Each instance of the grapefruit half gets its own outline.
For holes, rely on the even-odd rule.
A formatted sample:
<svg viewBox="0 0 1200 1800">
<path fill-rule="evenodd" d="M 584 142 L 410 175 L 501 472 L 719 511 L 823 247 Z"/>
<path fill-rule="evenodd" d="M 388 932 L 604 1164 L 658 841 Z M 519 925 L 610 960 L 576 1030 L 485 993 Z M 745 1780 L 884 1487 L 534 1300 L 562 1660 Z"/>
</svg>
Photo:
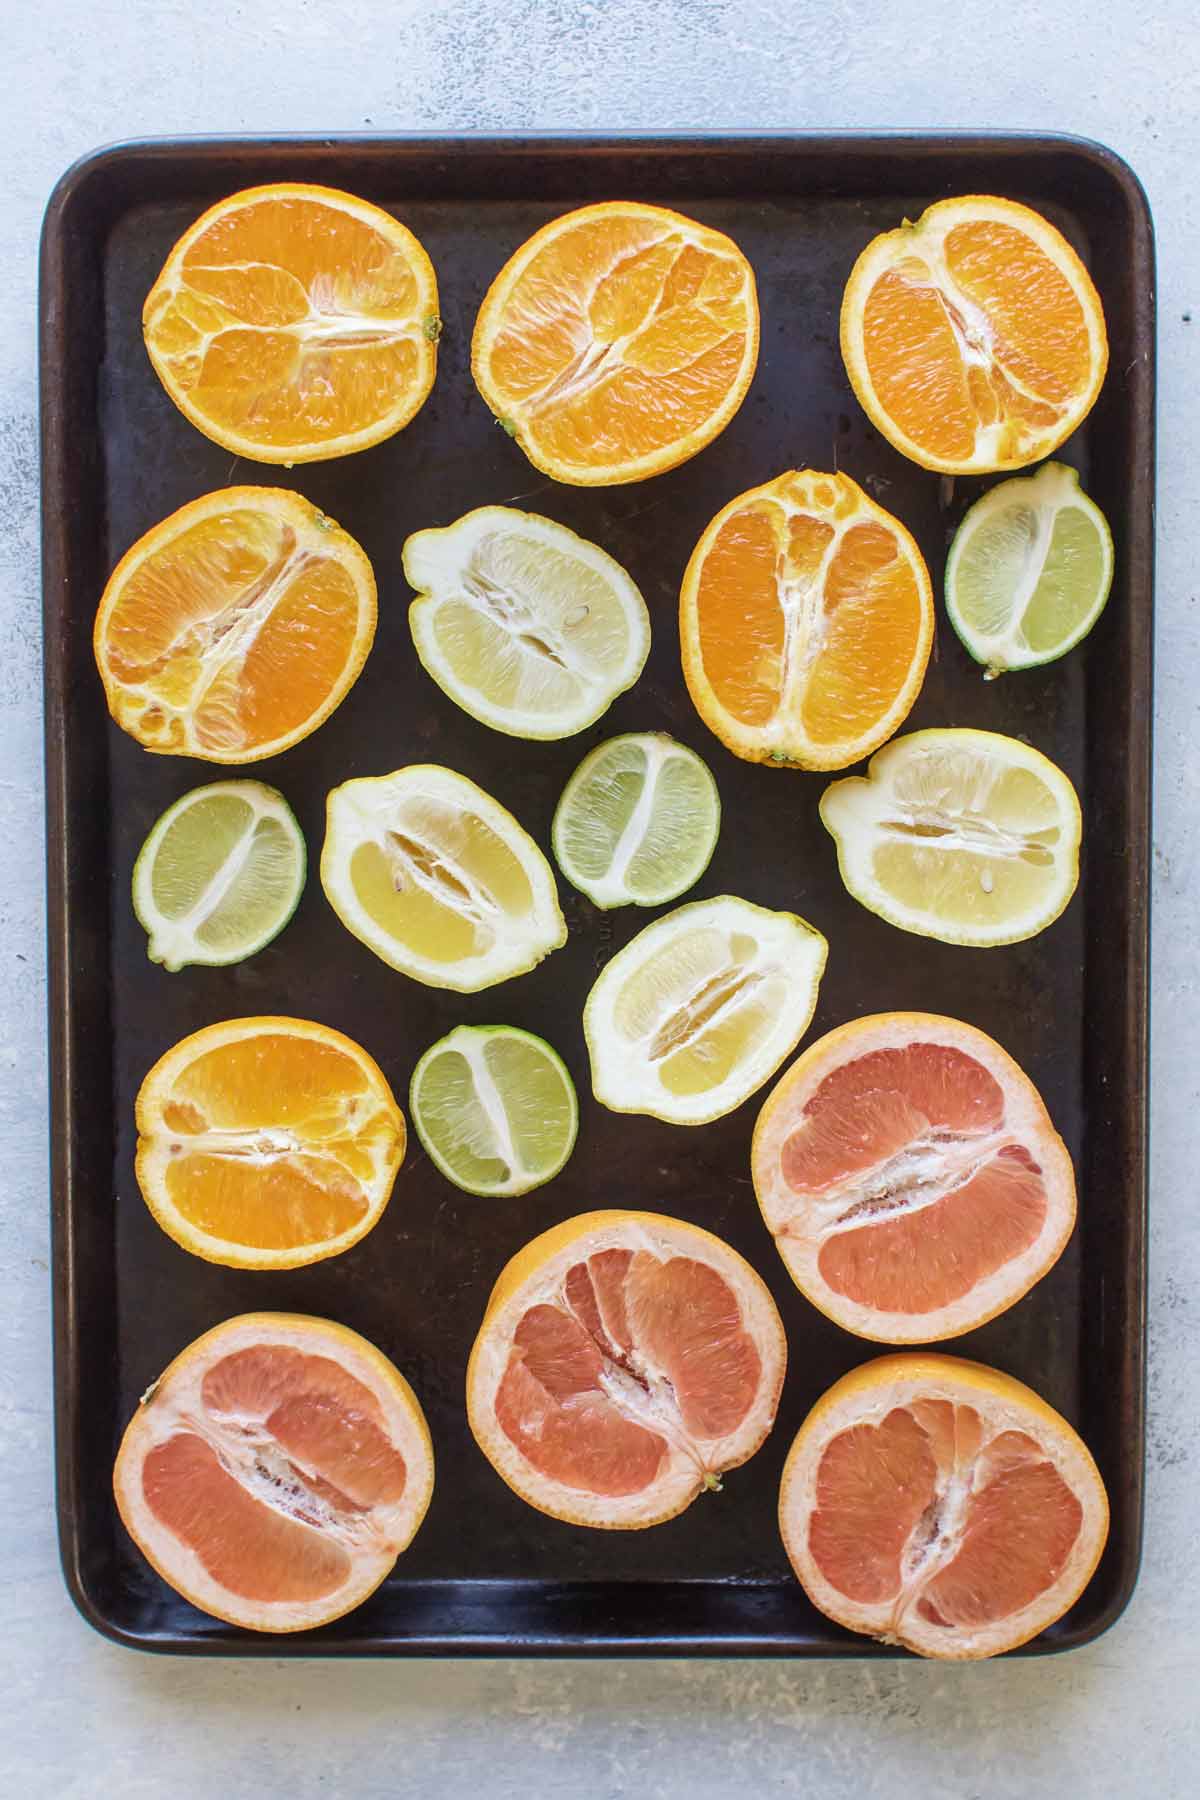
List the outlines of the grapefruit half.
<svg viewBox="0 0 1200 1800">
<path fill-rule="evenodd" d="M 929 1342 L 965 1333 L 1014 1304 L 1055 1263 L 1073 1229 L 1077 1201 L 1072 1161 L 1034 1085 L 1011 1057 L 985 1033 L 959 1020 L 929 1014 L 890 1012 L 850 1021 L 811 1045 L 778 1082 L 761 1111 L 752 1143 L 752 1176 L 760 1207 L 790 1274 L 809 1300 L 846 1330 L 887 1343 Z"/>
<path fill-rule="evenodd" d="M 122 1439 L 114 1470 L 114 1492 L 122 1520 L 141 1552 L 164 1580 L 198 1608 L 235 1625 L 266 1632 L 289 1632 L 326 1624 L 358 1606 L 385 1578 L 420 1526 L 432 1495 L 434 1468 L 430 1436 L 420 1404 L 404 1377 L 380 1351 L 352 1330 L 327 1320 L 296 1314 L 251 1313 L 228 1319 L 187 1346 L 146 1392 Z"/>
<path fill-rule="evenodd" d="M 780 1528 L 792 1567 L 816 1607 L 841 1624 L 931 1657 L 953 1660 L 984 1658 L 1015 1648 L 1052 1624 L 1074 1604 L 1092 1575 L 1107 1540 L 1109 1509 L 1103 1481 L 1087 1448 L 1068 1422 L 1032 1390 L 996 1369 L 935 1353 L 881 1356 L 843 1377 L 820 1398 L 799 1430 L 785 1464 L 780 1497 Z"/>
<path fill-rule="evenodd" d="M 766 1285 L 745 1260 L 719 1238 L 689 1223 L 653 1214 L 612 1210 L 579 1215 L 540 1235 L 509 1261 L 496 1283 L 471 1355 L 467 1378 L 468 1418 L 477 1442 L 503 1479 L 529 1504 L 559 1519 L 604 1528 L 642 1528 L 678 1516 L 702 1490 L 720 1489 L 722 1473 L 743 1463 L 761 1446 L 773 1423 L 786 1365 L 786 1342 L 780 1318 Z"/>
</svg>

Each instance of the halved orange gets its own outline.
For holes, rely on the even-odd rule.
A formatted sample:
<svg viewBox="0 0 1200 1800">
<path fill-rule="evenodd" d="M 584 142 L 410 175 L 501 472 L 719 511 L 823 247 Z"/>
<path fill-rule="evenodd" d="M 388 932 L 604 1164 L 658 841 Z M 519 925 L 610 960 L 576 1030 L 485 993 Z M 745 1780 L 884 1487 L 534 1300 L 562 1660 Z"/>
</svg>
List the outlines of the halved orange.
<svg viewBox="0 0 1200 1800">
<path fill-rule="evenodd" d="M 405 1150 L 406 1125 L 382 1070 L 358 1044 L 327 1026 L 296 1018 L 263 1016 L 216 1022 L 181 1040 L 152 1067 L 141 1085 L 136 1104 L 138 1182 L 151 1213 L 177 1244 L 207 1260 L 238 1268 L 291 1268 L 313 1263 L 348 1249 L 376 1224 L 388 1201 Z"/>
<path fill-rule="evenodd" d="M 840 769 L 871 753 L 899 727 L 919 693 L 932 642 L 934 618 L 931 584 L 921 552 L 908 530 L 845 475 L 790 471 L 733 499 L 709 524 L 689 560 L 680 595 L 680 633 L 684 675 L 694 703 L 705 722 L 730 750 L 747 760 L 812 769 Z"/>
<path fill-rule="evenodd" d="M 468 1419 L 478 1444 L 506 1483 L 529 1504 L 556 1518 L 602 1528 L 641 1528 L 672 1518 L 760 1448 L 773 1423 L 786 1366 L 786 1340 L 774 1302 L 759 1275 L 721 1239 L 683 1220 L 613 1209 L 573 1217 L 533 1240 L 506 1265 L 493 1289 L 470 1359 L 467 1376 Z"/>
<path fill-rule="evenodd" d="M 105 588 L 94 624 L 94 652 L 114 721 L 151 751 L 235 765 L 275 755 L 304 739 L 327 718 L 355 682 L 373 641 L 378 610 L 372 565 L 354 538 L 299 494 L 280 489 L 232 486 L 190 502 L 145 534 L 121 559 Z"/>
<path fill-rule="evenodd" d="M 973 195 L 941 201 L 898 229 L 878 235 L 859 256 L 848 280 L 841 309 L 841 345 L 846 368 L 857 397 L 879 431 L 902 453 L 927 468 L 953 474 L 1017 469 L 1047 456 L 1081 423 L 1096 399 L 1107 369 L 1108 347 L 1102 304 L 1085 266 L 1060 232 L 1036 211 L 1002 197 Z"/>
<path fill-rule="evenodd" d="M 559 481 L 579 485 L 607 485 L 640 480 L 672 468 L 700 451 L 728 424 L 745 397 L 758 359 L 759 323 L 754 274 L 745 256 L 727 236 L 673 211 L 641 203 L 612 201 L 585 207 L 551 221 L 523 244 L 499 272 L 483 301 L 472 338 L 472 372 L 485 401 L 537 468 Z"/>
<path fill-rule="evenodd" d="M 840 1624 L 931 1657 L 955 1660 L 985 1658 L 1015 1648 L 1051 1625 L 1073 1606 L 1090 1579 L 1108 1538 L 1109 1507 L 1103 1481 L 1087 1448 L 1069 1423 L 1027 1386 L 996 1369 L 927 1351 L 880 1357 L 845 1375 L 818 1400 L 800 1428 L 785 1464 L 780 1493 L 780 1526 L 788 1558 L 813 1604 Z"/>
<path fill-rule="evenodd" d="M 763 1216 L 793 1280 L 811 1302 L 850 1332 L 887 1343 L 929 1342 L 969 1331 L 1014 1304 L 1058 1259 L 1075 1225 L 1076 1195 L 1072 1161 L 1036 1089 L 1021 1068 L 989 1035 L 957 1019 L 894 1011 L 852 1020 L 812 1044 L 777 1083 L 758 1117 L 751 1153 L 752 1177 Z"/>
<path fill-rule="evenodd" d="M 199 431 L 241 457 L 288 465 L 333 457 L 370 447 L 399 430 L 415 416 L 433 386 L 440 329 L 436 276 L 427 254 L 413 233 L 384 210 L 340 190 L 298 183 L 277 183 L 238 192 L 207 210 L 177 241 L 144 304 L 143 331 L 149 358 L 172 400 Z"/>
<path fill-rule="evenodd" d="M 433 1451 L 423 1411 L 407 1381 L 375 1345 L 340 1324 L 299 1314 L 251 1313 L 228 1319 L 187 1346 L 148 1389 L 124 1434 L 114 1468 L 114 1493 L 125 1528 L 158 1574 L 196 1607 L 233 1624 L 261 1631 L 290 1632 L 329 1623 L 358 1605 L 384 1580 L 424 1519 L 434 1485 Z"/>
</svg>

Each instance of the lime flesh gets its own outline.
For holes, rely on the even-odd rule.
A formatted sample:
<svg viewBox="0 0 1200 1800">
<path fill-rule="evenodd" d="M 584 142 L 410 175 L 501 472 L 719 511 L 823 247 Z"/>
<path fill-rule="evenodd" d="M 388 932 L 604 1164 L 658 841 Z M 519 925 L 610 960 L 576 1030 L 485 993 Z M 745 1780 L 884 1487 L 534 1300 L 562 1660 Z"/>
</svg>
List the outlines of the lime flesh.
<svg viewBox="0 0 1200 1800">
<path fill-rule="evenodd" d="M 146 839 L 134 868 L 133 907 L 148 936 L 148 956 L 174 972 L 190 964 L 222 965 L 243 960 L 270 942 L 291 918 L 304 888 L 306 865 L 305 841 L 290 808 L 279 791 L 255 781 L 230 781 L 191 790 L 161 816 Z"/>
<path fill-rule="evenodd" d="M 662 733 L 629 734 L 601 744 L 585 758 L 567 783 L 555 814 L 552 839 L 556 859 L 567 878 L 602 909 L 631 903 L 651 907 L 678 897 L 699 879 L 711 859 L 720 829 L 720 799 L 710 770 L 694 752 Z"/>
<path fill-rule="evenodd" d="M 518 1195 L 546 1183 L 559 1173 L 572 1151 L 577 1129 L 577 1099 L 572 1081 L 560 1057 L 540 1038 L 511 1026 L 460 1026 L 432 1046 L 422 1057 L 413 1075 L 410 1097 L 413 1122 L 424 1148 L 444 1175 L 465 1191 L 481 1195 Z"/>
<path fill-rule="evenodd" d="M 973 506 L 960 524 L 946 565 L 946 596 L 949 618 L 968 652 L 993 675 L 1059 659 L 1091 630 L 1107 601 L 1114 569 L 1111 533 L 1102 512 L 1080 488 L 1077 473 L 1063 464 L 1047 463 L 1035 476 L 1014 478 L 996 485 Z"/>
</svg>

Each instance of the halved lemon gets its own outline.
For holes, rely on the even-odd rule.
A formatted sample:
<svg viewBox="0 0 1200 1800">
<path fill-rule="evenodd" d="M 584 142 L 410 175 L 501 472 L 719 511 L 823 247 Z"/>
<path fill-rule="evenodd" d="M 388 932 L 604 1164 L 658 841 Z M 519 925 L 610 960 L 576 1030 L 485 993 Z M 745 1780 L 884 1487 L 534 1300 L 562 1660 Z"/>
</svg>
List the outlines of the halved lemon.
<svg viewBox="0 0 1200 1800">
<path fill-rule="evenodd" d="M 146 839 L 134 866 L 132 889 L 134 910 L 148 935 L 148 957 L 174 972 L 190 964 L 221 966 L 244 960 L 273 940 L 292 916 L 304 890 L 307 851 L 301 829 L 281 792 L 262 783 L 244 780 L 214 783 L 186 793 L 161 815 Z"/>
<path fill-rule="evenodd" d="M 535 466 L 558 481 L 580 485 L 606 485 L 640 480 L 672 468 L 703 449 L 729 423 L 745 397 L 758 359 L 759 321 L 754 274 L 744 254 L 727 236 L 673 211 L 639 202 L 605 201 L 555 218 L 520 246 L 498 274 L 480 308 L 472 340 L 472 373 L 484 399 Z"/>
<path fill-rule="evenodd" d="M 327 1026 L 297 1018 L 268 1016 L 233 1019 L 209 1025 L 178 1042 L 147 1072 L 136 1100 L 136 1178 L 153 1217 L 179 1245 L 206 1260 L 237 1268 L 282 1269 L 305 1266 L 351 1248 L 377 1223 L 386 1206 L 405 1150 L 405 1122 L 381 1069 L 360 1045 Z"/>
<path fill-rule="evenodd" d="M 385 776 L 350 780 L 329 793 L 320 881 L 341 923 L 390 966 L 430 986 L 473 992 L 532 969 L 567 938 L 553 874 L 543 853 L 506 808 L 465 776 L 439 765 L 412 765 Z"/>
<path fill-rule="evenodd" d="M 121 1440 L 112 1483 L 122 1522 L 148 1562 L 169 1585 L 204 1612 L 235 1625 L 262 1632 L 289 1632 L 329 1624 L 363 1602 L 388 1575 L 422 1523 L 433 1491 L 434 1463 L 430 1434 L 419 1402 L 405 1378 L 375 1346 L 344 1325 L 296 1313 L 250 1313 L 228 1319 L 188 1345 L 147 1389 Z"/>
<path fill-rule="evenodd" d="M 742 1464 L 761 1446 L 774 1422 L 788 1353 L 782 1324 L 767 1286 L 749 1264 L 722 1240 L 688 1222 L 643 1212 L 610 1210 L 574 1217 L 535 1238 L 505 1266 L 492 1292 L 467 1367 L 467 1410 L 473 1436 L 499 1475 L 524 1501 L 557 1519 L 604 1529 L 638 1529 L 676 1517 L 702 1492 L 720 1490 L 724 1473 Z"/>
<path fill-rule="evenodd" d="M 110 711 L 117 724 L 150 750 L 235 765 L 279 754 L 312 733 L 344 698 L 357 678 L 373 642 L 377 613 L 376 586 L 370 562 L 356 541 L 332 519 L 294 491 L 232 486 L 192 501 L 147 532 L 122 558 L 105 587 L 94 626 L 94 651 Z"/>
<path fill-rule="evenodd" d="M 735 498 L 710 522 L 691 556 L 680 592 L 680 635 L 684 676 L 702 719 L 730 750 L 748 760 L 813 769 L 843 768 L 869 753 L 897 729 L 917 698 L 930 652 L 934 621 L 931 584 L 919 547 L 906 528 L 845 475 L 790 471 Z"/>
<path fill-rule="evenodd" d="M 459 1026 L 431 1046 L 416 1065 L 410 1089 L 410 1108 L 415 1129 L 430 1158 L 445 1176 L 466 1192 L 488 1196 L 521 1195 L 552 1180 L 562 1169 L 573 1151 L 578 1123 L 576 1088 L 561 1058 L 543 1039 L 513 1026 Z"/>
<path fill-rule="evenodd" d="M 1015 477 L 992 488 L 967 511 L 955 535 L 946 564 L 945 591 L 948 616 L 962 643 L 990 677 L 1015 669 L 1039 666 L 1063 656 L 1091 630 L 1107 602 L 1113 574 L 1113 538 L 1103 513 L 1081 489 L 1077 473 L 1066 465 L 1050 462 L 1030 477 Z"/>
<path fill-rule="evenodd" d="M 759 1087 L 796 1045 L 811 1020 L 828 949 L 826 938 L 796 914 L 770 911 L 738 897 L 724 896 L 683 905 L 646 927 L 605 965 L 586 1002 L 583 1020 L 596 1098 L 613 1111 L 644 1113 L 678 1124 L 701 1124 L 730 1112 Z"/>
<path fill-rule="evenodd" d="M 1066 774 L 1041 753 L 1009 736 L 967 729 L 930 729 L 895 739 L 871 759 L 866 777 L 850 777 L 831 784 L 820 798 L 820 817 L 836 841 L 841 878 L 854 899 L 901 929 L 958 944 L 983 947 L 1018 942 L 1047 928 L 1066 907 L 1077 885 L 1082 819 L 1076 792 Z"/>
<path fill-rule="evenodd" d="M 1037 212 L 1003 197 L 972 195 L 939 201 L 915 220 L 876 237 L 858 257 L 845 288 L 841 314 L 841 346 L 849 379 L 870 420 L 897 449 L 926 468 L 953 474 L 1017 469 L 1047 456 L 1084 420 L 1099 392 L 1107 369 L 1108 345 L 1100 298 L 1082 261 L 1059 231 Z"/>
<path fill-rule="evenodd" d="M 973 1329 L 1018 1301 L 1054 1264 L 1071 1235 L 1076 1213 L 1075 1178 L 1069 1154 L 1029 1077 L 991 1037 L 958 1019 L 895 1011 L 849 1021 L 810 1045 L 778 1082 L 758 1115 L 750 1165 L 758 1202 L 784 1263 L 805 1297 L 846 1330 L 887 1343 L 931 1342 Z"/>
<path fill-rule="evenodd" d="M 640 674 L 650 647 L 650 619 L 642 596 L 627 572 L 601 548 L 551 520 L 503 506 L 478 508 L 447 528 L 422 530 L 407 539 L 403 551 L 405 578 L 419 593 L 408 614 L 417 654 L 434 681 L 465 711 L 496 730 L 530 739 L 555 739 L 573 734 L 593 723 Z"/>
<path fill-rule="evenodd" d="M 784 1547 L 813 1605 L 846 1627 L 942 1660 L 978 1659 L 1011 1650 L 1046 1629 L 1075 1603 L 1090 1579 L 1106 1543 L 1110 1511 L 1103 1481 L 1087 1448 L 1069 1423 L 1032 1390 L 1001 1371 L 953 1357 L 927 1352 L 883 1356 L 845 1375 L 817 1401 L 797 1434 L 783 1470 L 779 1514 Z"/>
<path fill-rule="evenodd" d="M 719 834 L 721 812 L 718 788 L 706 764 L 693 751 L 663 733 L 637 733 L 610 739 L 589 753 L 571 776 L 556 808 L 552 831 L 553 851 L 563 874 L 601 909 L 630 904 L 654 906 L 676 898 L 697 882 L 710 862 Z"/>
<path fill-rule="evenodd" d="M 385 211 L 344 191 L 300 183 L 276 183 L 234 193 L 205 212 L 177 241 L 144 304 L 143 329 L 148 355 L 170 397 L 194 426 L 237 456 L 288 465 L 343 455 L 376 444 L 408 423 L 426 399 L 434 381 L 440 324 L 435 272 L 423 247 L 411 231 Z"/>
</svg>

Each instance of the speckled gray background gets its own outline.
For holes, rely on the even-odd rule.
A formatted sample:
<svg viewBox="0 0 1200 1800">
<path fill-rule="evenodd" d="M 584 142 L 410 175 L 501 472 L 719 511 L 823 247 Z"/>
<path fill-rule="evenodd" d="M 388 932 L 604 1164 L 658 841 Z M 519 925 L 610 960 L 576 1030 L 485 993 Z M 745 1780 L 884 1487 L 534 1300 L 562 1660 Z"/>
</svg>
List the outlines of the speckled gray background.
<svg viewBox="0 0 1200 1800">
<path fill-rule="evenodd" d="M 1196 226 L 1200 36 L 1185 0 L 938 5 L 931 0 L 384 0 L 209 0 L 5 0 L 6 158 L 0 207 L 0 783 L 7 877 L 0 899 L 0 1140 L 5 1152 L 0 1198 L 0 1788 L 13 1796 L 129 1799 L 420 1795 L 666 1800 L 698 1793 L 947 1800 L 1052 1794 L 1170 1799 L 1200 1792 L 1198 1475 L 1200 1266 L 1194 1127 L 1198 1097 L 1197 763 L 1200 747 L 1196 529 L 1200 521 L 1200 238 Z M 1098 137 L 1123 153 L 1144 180 L 1156 218 L 1160 259 L 1160 505 L 1156 788 L 1151 1421 L 1147 1550 L 1140 1587 L 1124 1619 L 1096 1645 L 1063 1659 L 967 1667 L 750 1664 L 203 1664 L 136 1657 L 96 1638 L 73 1613 L 58 1575 L 51 1492 L 47 1262 L 34 279 L 39 218 L 55 178 L 76 155 L 115 137 L 196 131 L 753 126 L 1056 128 Z"/>
</svg>

